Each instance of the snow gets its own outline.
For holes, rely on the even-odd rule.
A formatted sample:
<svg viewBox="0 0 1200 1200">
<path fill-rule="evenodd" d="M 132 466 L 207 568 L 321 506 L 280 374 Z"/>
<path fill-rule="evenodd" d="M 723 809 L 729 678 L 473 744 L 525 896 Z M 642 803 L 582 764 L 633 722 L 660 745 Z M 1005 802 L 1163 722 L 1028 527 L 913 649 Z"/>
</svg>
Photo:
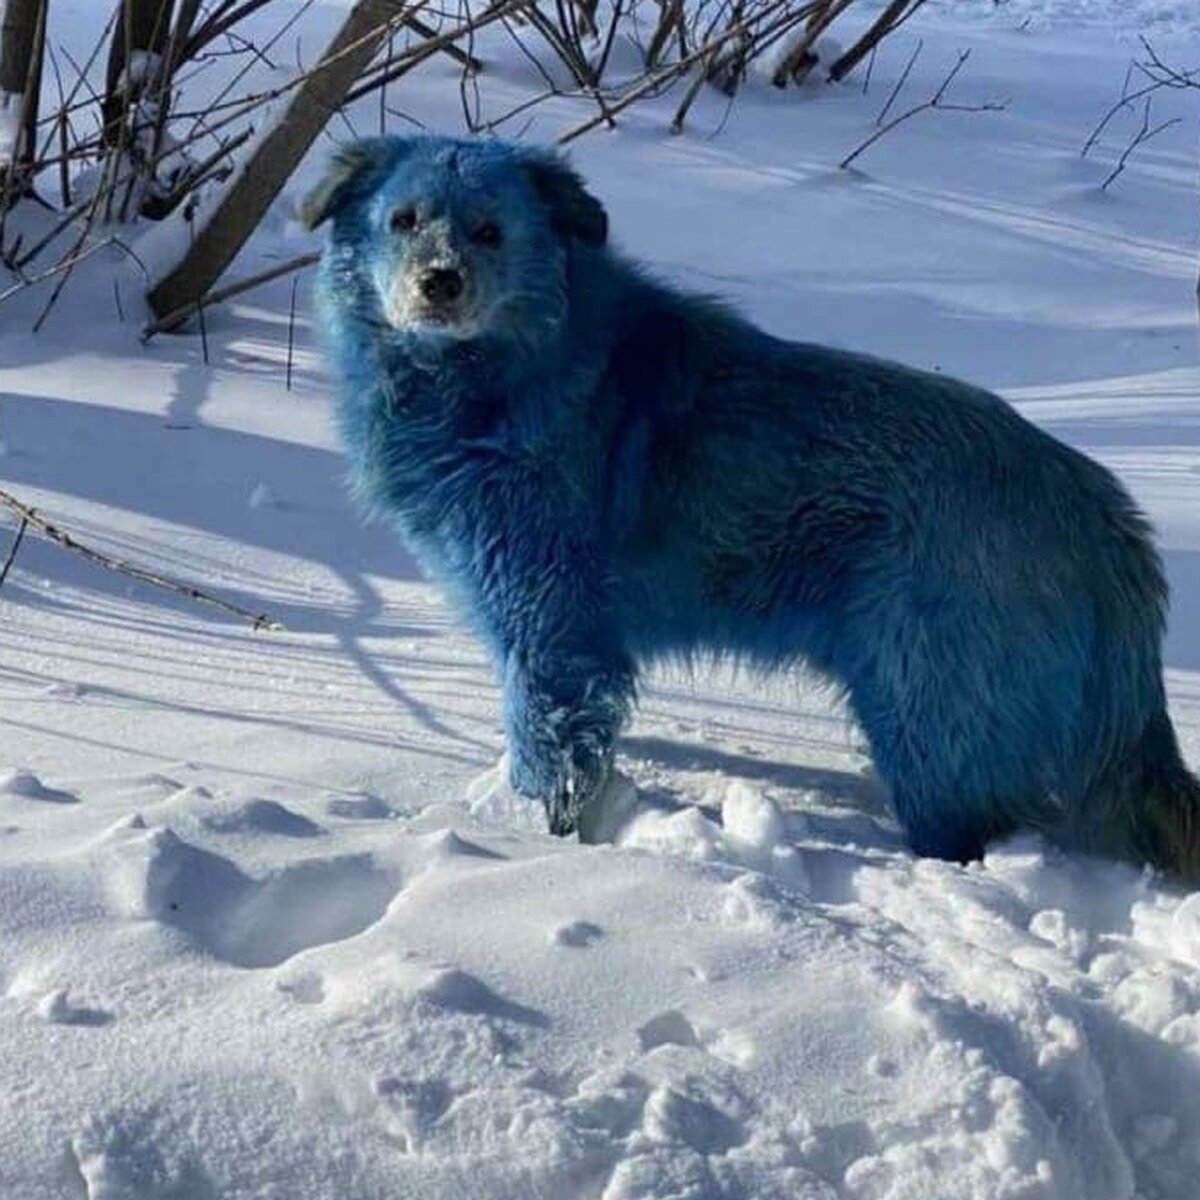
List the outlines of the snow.
<svg viewBox="0 0 1200 1200">
<path fill-rule="evenodd" d="M 163 61 L 162 56 L 156 52 L 143 49 L 134 49 L 130 54 L 127 66 L 123 68 L 118 78 L 116 86 L 118 90 L 128 90 L 132 84 L 132 90 L 136 91 L 141 89 L 158 74 L 162 67 Z"/>
<path fill-rule="evenodd" d="M 1200 29 L 1200 14 L 1190 0 L 1124 0 L 1120 4 L 1109 0 L 993 0 L 989 3 L 976 0 L 927 0 L 930 15 L 977 20 L 990 18 L 995 22 L 1025 30 L 1037 31 L 1051 29 L 1067 32 L 1081 27 L 1109 31 L 1135 31 L 1153 38 L 1163 35 L 1178 37 L 1194 36 Z"/>
<path fill-rule="evenodd" d="M 0 91 L 0 166 L 12 161 L 15 155 L 20 131 L 20 115 L 22 96 Z"/>
<path fill-rule="evenodd" d="M 885 810 L 859 734 L 832 698 L 803 676 L 762 680 L 719 669 L 652 680 L 590 843 L 547 838 L 537 810 L 504 787 L 497 697 L 484 656 L 383 527 L 362 527 L 345 496 L 304 275 L 287 391 L 289 279 L 206 312 L 207 360 L 198 333 L 138 344 L 139 268 L 113 248 L 82 263 L 39 336 L 28 332 L 45 287 L 0 306 L 0 484 L 89 542 L 281 620 L 268 634 L 98 569 L 28 534 L 0 596 L 0 1196 L 34 1200 L 207 1200 L 211 1197 L 721 1200 L 1194 1200 L 1200 1169 L 1200 898 L 1128 867 L 1068 856 L 1022 835 L 967 868 L 913 859 Z M 1079 149 L 1119 92 L 1138 29 L 1187 67 L 1193 13 L 1169 2 L 980 5 L 934 0 L 876 60 L 872 83 L 782 93 L 756 83 L 732 105 L 705 95 L 682 137 L 665 132 L 676 96 L 572 145 L 626 249 L 682 283 L 723 293 L 773 331 L 866 349 L 999 387 L 1033 420 L 1116 469 L 1156 523 L 1173 592 L 1166 681 L 1185 756 L 1200 768 L 1200 368 L 1196 357 L 1194 160 L 1200 96 L 1164 93 L 1154 112 L 1184 120 L 1138 152 L 1108 192 L 1098 188 L 1141 119 L 1126 112 L 1085 160 Z M 926 44 L 901 99 L 927 98 L 964 48 L 973 54 L 954 86 L 962 103 L 1008 98 L 1004 113 L 922 113 L 839 173 L 834 165 L 866 136 L 920 36 Z M 234 269 L 243 274 L 310 248 L 290 216 L 328 148 L 320 145 Z M 403 108 L 434 128 L 458 128 L 457 72 L 438 63 L 404 81 Z M 537 111 L 529 136 L 547 139 L 582 118 L 566 100 Z M 529 85 L 515 60 L 485 94 L 499 114 Z M 318 46 L 339 13 L 316 5 L 305 39 Z M 35 233 L 50 217 L 25 204 L 11 214 Z"/>
</svg>

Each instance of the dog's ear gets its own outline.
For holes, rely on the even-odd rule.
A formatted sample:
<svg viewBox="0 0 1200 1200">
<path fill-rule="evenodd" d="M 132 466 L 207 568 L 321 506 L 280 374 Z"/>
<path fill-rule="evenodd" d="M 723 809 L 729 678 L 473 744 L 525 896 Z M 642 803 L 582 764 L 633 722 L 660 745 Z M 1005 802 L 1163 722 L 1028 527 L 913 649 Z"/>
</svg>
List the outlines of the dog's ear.
<svg viewBox="0 0 1200 1200">
<path fill-rule="evenodd" d="M 608 220 L 603 204 L 587 191 L 580 176 L 559 157 L 549 153 L 531 152 L 524 157 L 524 164 L 537 194 L 550 211 L 555 226 L 562 235 L 576 238 L 588 246 L 601 247 L 607 242 Z"/>
<path fill-rule="evenodd" d="M 339 148 L 333 156 L 324 176 L 301 203 L 298 215 L 305 229 L 314 230 L 372 183 L 380 169 L 393 167 L 406 154 L 406 139 L 376 137 L 361 139 Z"/>
</svg>

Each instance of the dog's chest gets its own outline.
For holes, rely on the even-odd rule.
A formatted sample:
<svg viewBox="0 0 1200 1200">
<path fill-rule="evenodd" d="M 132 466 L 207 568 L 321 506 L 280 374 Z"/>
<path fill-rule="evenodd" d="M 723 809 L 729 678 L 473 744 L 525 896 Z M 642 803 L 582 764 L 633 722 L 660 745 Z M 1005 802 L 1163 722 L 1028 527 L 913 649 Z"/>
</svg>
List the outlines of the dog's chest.
<svg viewBox="0 0 1200 1200">
<path fill-rule="evenodd" d="M 549 512 L 558 517 L 579 507 L 579 494 L 588 473 L 585 464 L 564 461 L 557 430 L 524 418 L 509 398 L 482 378 L 464 380 L 416 376 L 389 379 L 365 407 L 348 402 L 342 415 L 344 438 L 356 488 L 372 507 L 389 515 L 422 556 L 458 572 L 478 573 L 495 555 L 527 541 L 531 530 L 545 526 Z"/>
</svg>

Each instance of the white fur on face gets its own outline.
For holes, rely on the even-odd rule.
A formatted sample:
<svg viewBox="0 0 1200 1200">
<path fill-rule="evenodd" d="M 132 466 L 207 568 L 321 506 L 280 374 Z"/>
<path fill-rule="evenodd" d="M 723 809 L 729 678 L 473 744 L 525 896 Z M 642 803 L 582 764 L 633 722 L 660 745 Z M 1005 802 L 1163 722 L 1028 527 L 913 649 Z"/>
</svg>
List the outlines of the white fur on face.
<svg viewBox="0 0 1200 1200">
<path fill-rule="evenodd" d="M 455 243 L 449 221 L 443 218 L 429 222 L 411 241 L 399 263 L 385 264 L 377 277 L 385 318 L 392 327 L 403 332 L 439 334 L 461 340 L 478 336 L 486 326 L 494 306 L 494 299 L 481 294 L 487 287 L 481 288 L 480 272 Z M 430 271 L 455 270 L 464 277 L 463 295 L 449 308 L 432 305 L 422 291 L 422 282 Z"/>
</svg>

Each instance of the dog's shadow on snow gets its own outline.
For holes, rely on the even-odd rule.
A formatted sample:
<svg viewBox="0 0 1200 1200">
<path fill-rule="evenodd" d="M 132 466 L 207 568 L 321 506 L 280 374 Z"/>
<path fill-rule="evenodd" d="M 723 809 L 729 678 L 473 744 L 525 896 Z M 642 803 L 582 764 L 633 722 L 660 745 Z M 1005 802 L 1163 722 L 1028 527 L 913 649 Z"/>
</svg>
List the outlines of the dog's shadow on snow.
<svg viewBox="0 0 1200 1200">
<path fill-rule="evenodd" d="M 859 810 L 883 811 L 884 788 L 876 777 L 854 772 L 778 761 L 726 751 L 715 747 L 675 742 L 665 738 L 646 735 L 629 735 L 621 739 L 620 748 L 627 756 L 649 760 L 672 769 L 721 774 L 796 791 L 817 791 L 832 802 Z"/>
<path fill-rule="evenodd" d="M 143 412 L 12 392 L 3 393 L 3 432 L 7 451 L 1 463 L 5 486 L 21 496 L 33 487 L 114 509 L 137 512 L 185 531 L 183 538 L 171 535 L 125 538 L 102 517 L 71 519 L 70 532 L 110 553 L 199 586 L 255 612 L 265 609 L 290 632 L 331 635 L 362 675 L 428 729 L 456 743 L 464 738 L 411 693 L 362 645 L 365 637 L 417 639 L 438 636 L 427 623 L 401 621 L 388 614 L 371 575 L 406 581 L 420 578 L 416 565 L 388 529 L 364 525 L 345 494 L 341 457 L 329 451 L 252 433 L 204 425 L 200 417 L 210 371 L 181 368 L 178 390 L 165 411 Z M 117 596 L 130 594 L 130 580 L 32 538 L 22 548 L 18 564 L 39 578 Z M 316 587 L 291 582 L 285 561 L 278 572 L 206 553 L 203 538 L 188 539 L 188 529 L 308 564 L 332 578 Z M 51 607 L 61 603 L 53 588 L 21 588 L 10 578 L 6 598 Z M 196 612 L 189 600 L 145 588 L 144 595 L 169 610 Z M 209 583 L 232 574 L 235 581 Z"/>
<path fill-rule="evenodd" d="M 864 847 L 871 847 L 888 854 L 905 848 L 905 838 L 887 808 L 885 788 L 876 775 L 743 755 L 714 747 L 678 743 L 656 736 L 626 736 L 620 743 L 621 756 L 678 771 L 716 774 L 770 787 L 777 792 L 787 843 L 819 843 L 825 848 L 809 865 L 815 896 L 830 903 L 851 899 L 846 866 L 864 862 Z M 695 807 L 716 824 L 722 824 L 722 813 L 712 802 L 698 801 L 685 787 L 677 788 L 637 781 L 637 803 L 668 813 Z"/>
</svg>

